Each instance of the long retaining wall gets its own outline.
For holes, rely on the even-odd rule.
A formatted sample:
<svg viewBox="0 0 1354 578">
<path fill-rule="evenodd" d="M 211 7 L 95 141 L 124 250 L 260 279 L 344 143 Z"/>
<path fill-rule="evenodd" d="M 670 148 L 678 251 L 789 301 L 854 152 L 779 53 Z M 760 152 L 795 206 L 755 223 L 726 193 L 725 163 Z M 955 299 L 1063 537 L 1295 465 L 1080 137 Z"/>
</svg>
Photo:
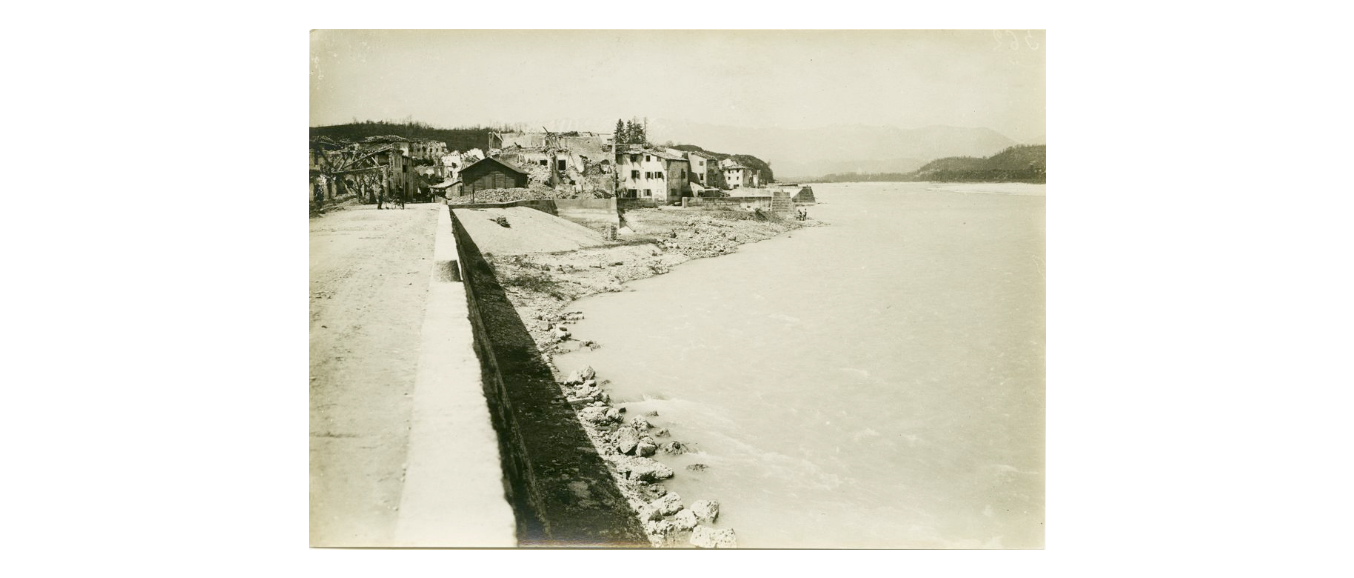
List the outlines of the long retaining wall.
<svg viewBox="0 0 1354 578">
<path fill-rule="evenodd" d="M 773 211 L 783 215 L 787 215 L 794 210 L 794 204 L 789 193 L 785 191 L 773 190 L 769 195 L 748 196 L 710 197 L 687 197 L 682 199 L 682 207 L 723 208 L 740 208 L 744 210 L 760 209 Z"/>
<path fill-rule="evenodd" d="M 617 199 L 613 198 L 603 199 L 555 199 L 556 211 L 556 216 L 578 223 L 590 228 L 605 231 L 608 227 L 619 227 L 619 217 Z"/>
<path fill-rule="evenodd" d="M 479 203 L 459 205 L 452 205 L 453 208 L 480 209 L 527 207 L 569 220 L 587 227 L 603 231 L 612 226 L 619 226 L 619 214 L 616 198 L 594 199 L 555 199 L 525 200 L 497 203 Z"/>
<path fill-rule="evenodd" d="M 451 208 L 482 209 L 487 209 L 521 207 L 529 207 L 553 215 L 558 216 L 555 199 L 541 199 L 537 200 L 523 200 L 495 203 L 451 204 Z"/>
<path fill-rule="evenodd" d="M 768 210 L 772 209 L 772 196 L 740 196 L 738 197 L 687 197 L 682 199 L 683 207 L 738 208 L 749 210 L 758 208 Z"/>
<path fill-rule="evenodd" d="M 519 545 L 540 547 L 577 546 L 648 547 L 648 541 L 636 517 L 583 428 L 573 408 L 568 404 L 525 326 L 480 251 L 460 223 L 453 208 L 449 206 L 462 276 L 466 289 L 475 350 L 480 360 L 485 392 L 500 445 L 507 493 L 517 518 Z"/>
</svg>

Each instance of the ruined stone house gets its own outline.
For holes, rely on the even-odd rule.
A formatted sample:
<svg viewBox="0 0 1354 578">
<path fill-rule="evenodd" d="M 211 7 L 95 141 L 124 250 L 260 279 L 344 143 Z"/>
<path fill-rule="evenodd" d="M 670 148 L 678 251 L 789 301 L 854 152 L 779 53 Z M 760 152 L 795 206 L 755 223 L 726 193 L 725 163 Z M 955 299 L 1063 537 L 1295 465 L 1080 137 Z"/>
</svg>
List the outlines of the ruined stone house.
<svg viewBox="0 0 1354 578">
<path fill-rule="evenodd" d="M 362 146 L 344 151 L 341 159 L 333 171 L 340 187 L 355 187 L 357 190 L 351 192 L 358 195 L 360 201 L 366 203 L 375 202 L 376 191 L 383 190 L 392 200 L 398 191 L 403 191 L 407 199 L 415 199 L 418 193 L 418 182 L 413 163 L 402 148 L 392 143 L 373 147 L 364 142 Z"/>
<path fill-rule="evenodd" d="M 424 139 L 410 141 L 409 146 L 409 155 L 413 158 L 435 162 L 447 153 L 447 144 L 439 141 Z"/>
<path fill-rule="evenodd" d="M 318 137 L 310 140 L 309 151 L 309 177 L 308 198 L 313 199 L 314 193 L 317 187 L 321 190 L 323 198 L 326 202 L 333 201 L 344 194 L 341 188 L 340 180 L 336 173 L 343 157 L 343 144 L 324 137 Z"/>
<path fill-rule="evenodd" d="M 606 133 L 575 131 L 561 132 L 491 132 L 489 138 L 489 149 L 506 149 L 514 147 L 529 149 L 566 149 L 597 161 L 604 157 L 604 153 L 609 151 L 613 135 Z"/>
<path fill-rule="evenodd" d="M 465 152 L 453 151 L 440 157 L 437 165 L 439 169 L 438 176 L 446 180 L 455 180 L 460 178 L 460 172 L 466 167 L 487 157 L 481 149 L 471 149 Z"/>
</svg>

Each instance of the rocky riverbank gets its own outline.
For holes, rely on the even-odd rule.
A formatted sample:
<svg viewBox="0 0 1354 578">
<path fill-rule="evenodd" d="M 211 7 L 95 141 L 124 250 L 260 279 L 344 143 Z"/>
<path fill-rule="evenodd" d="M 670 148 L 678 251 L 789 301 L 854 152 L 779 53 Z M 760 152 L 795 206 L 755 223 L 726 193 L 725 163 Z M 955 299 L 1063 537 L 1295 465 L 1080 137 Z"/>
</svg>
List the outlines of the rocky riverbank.
<svg viewBox="0 0 1354 578">
<path fill-rule="evenodd" d="M 666 490 L 661 482 L 678 474 L 654 457 L 684 453 L 686 445 L 672 438 L 672 433 L 649 422 L 656 415 L 626 416 L 624 407 L 613 406 L 605 387 L 610 382 L 598 379 L 592 367 L 562 378 L 552 357 L 582 348 L 598 348 L 601 344 L 574 339 L 568 326 L 582 319 L 581 313 L 564 311 L 570 302 L 589 295 L 623 290 L 623 283 L 668 272 L 674 266 L 698 258 L 733 253 L 738 245 L 762 240 L 802 227 L 822 224 L 814 220 L 800 221 L 735 210 L 668 208 L 630 210 L 623 215 L 627 234 L 616 244 L 562 252 L 507 255 L 485 255 L 562 388 L 616 481 L 641 520 L 652 544 L 659 547 L 737 547 L 733 529 L 714 528 L 719 512 L 718 501 L 701 499 L 684 505 L 681 497 Z"/>
<path fill-rule="evenodd" d="M 666 489 L 661 482 L 676 475 L 672 469 L 652 457 L 660 453 L 674 455 L 687 451 L 683 443 L 669 439 L 671 434 L 665 429 L 655 427 L 647 418 L 658 417 L 656 413 L 626 418 L 626 408 L 613 406 L 609 395 L 603 389 L 609 382 L 605 380 L 599 382 L 593 368 L 587 367 L 574 372 L 562 381 L 561 385 L 568 401 L 574 406 L 585 428 L 632 508 L 636 512 L 651 543 L 656 547 L 679 547 L 689 545 L 707 548 L 733 548 L 738 544 L 733 529 L 713 528 L 719 514 L 719 503 L 712 500 L 698 500 L 685 505 L 681 496 Z"/>
<path fill-rule="evenodd" d="M 567 325 L 571 322 L 563 312 L 569 303 L 592 294 L 621 291 L 626 282 L 666 273 L 673 267 L 693 259 L 723 255 L 735 251 L 738 245 L 764 240 L 798 228 L 822 225 L 819 221 L 783 219 L 737 210 L 718 210 L 666 207 L 665 208 L 628 210 L 624 216 L 624 234 L 616 244 L 550 253 L 486 254 L 486 258 L 547 360 L 551 355 L 596 345 L 573 341 L 569 336 Z"/>
</svg>

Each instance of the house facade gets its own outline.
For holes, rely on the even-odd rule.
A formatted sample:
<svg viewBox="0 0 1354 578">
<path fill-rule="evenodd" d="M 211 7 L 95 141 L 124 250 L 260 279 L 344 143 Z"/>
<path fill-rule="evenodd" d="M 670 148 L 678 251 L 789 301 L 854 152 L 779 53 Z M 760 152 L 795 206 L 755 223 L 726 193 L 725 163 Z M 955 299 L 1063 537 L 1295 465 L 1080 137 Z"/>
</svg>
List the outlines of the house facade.
<svg viewBox="0 0 1354 578">
<path fill-rule="evenodd" d="M 666 188 L 666 202 L 678 202 L 683 196 L 692 196 L 690 184 L 691 172 L 690 163 L 683 151 L 667 150 L 655 152 L 664 161 Z"/>
<path fill-rule="evenodd" d="M 715 187 L 712 183 L 713 169 L 716 165 L 714 158 L 699 152 L 693 151 L 687 151 L 685 155 L 690 166 L 691 177 L 690 182 L 697 183 L 704 187 Z"/>
<path fill-rule="evenodd" d="M 758 174 L 754 169 L 742 165 L 731 159 L 726 159 L 720 162 L 720 170 L 727 189 L 758 187 Z"/>
<path fill-rule="evenodd" d="M 669 194 L 669 185 L 667 181 L 667 162 L 654 151 L 638 145 L 623 145 L 616 148 L 615 161 L 617 173 L 617 196 L 627 198 L 652 199 L 664 202 Z"/>
</svg>

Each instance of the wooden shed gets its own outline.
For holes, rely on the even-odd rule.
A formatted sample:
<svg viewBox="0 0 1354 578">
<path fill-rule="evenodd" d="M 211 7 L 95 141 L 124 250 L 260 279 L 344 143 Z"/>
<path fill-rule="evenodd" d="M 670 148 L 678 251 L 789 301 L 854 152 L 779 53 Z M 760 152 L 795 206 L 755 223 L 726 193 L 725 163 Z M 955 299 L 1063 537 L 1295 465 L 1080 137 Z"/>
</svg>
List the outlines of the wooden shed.
<svg viewBox="0 0 1354 578">
<path fill-rule="evenodd" d="M 526 188 L 528 183 L 528 174 L 512 166 L 493 158 L 485 158 L 463 169 L 460 176 L 463 184 L 462 195 L 492 189 L 517 188 Z"/>
</svg>

